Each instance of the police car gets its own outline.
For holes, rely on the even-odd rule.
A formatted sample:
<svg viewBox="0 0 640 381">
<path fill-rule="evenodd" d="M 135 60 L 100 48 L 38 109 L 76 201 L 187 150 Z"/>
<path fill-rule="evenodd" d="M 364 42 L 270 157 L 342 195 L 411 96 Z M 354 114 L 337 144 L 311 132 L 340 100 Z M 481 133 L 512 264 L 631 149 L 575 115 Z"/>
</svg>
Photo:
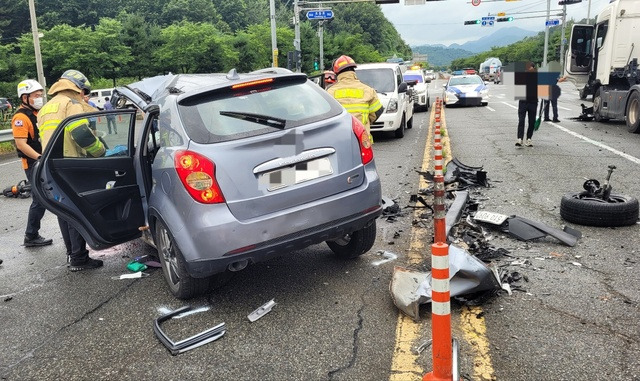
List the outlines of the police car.
<svg viewBox="0 0 640 381">
<path fill-rule="evenodd" d="M 489 90 L 485 83 L 479 75 L 457 75 L 449 78 L 447 84 L 443 85 L 443 103 L 445 106 L 458 105 L 466 105 L 485 106 L 488 104 Z"/>
</svg>

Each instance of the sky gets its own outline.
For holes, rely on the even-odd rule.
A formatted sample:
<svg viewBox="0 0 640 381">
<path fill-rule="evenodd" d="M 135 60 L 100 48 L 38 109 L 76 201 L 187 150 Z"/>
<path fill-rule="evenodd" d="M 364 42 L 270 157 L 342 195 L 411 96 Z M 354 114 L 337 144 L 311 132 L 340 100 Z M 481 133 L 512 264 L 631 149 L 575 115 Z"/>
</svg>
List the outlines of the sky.
<svg viewBox="0 0 640 381">
<path fill-rule="evenodd" d="M 481 0 L 478 6 L 471 5 L 471 0 L 457 0 L 429 1 L 422 5 L 404 5 L 405 0 L 400 0 L 399 4 L 380 5 L 386 17 L 396 28 L 406 43 L 411 46 L 433 44 L 442 44 L 448 46 L 454 43 L 462 44 L 468 41 L 473 41 L 494 33 L 502 28 L 516 26 L 523 29 L 539 32 L 544 31 L 546 18 L 547 0 L 521 0 L 517 1 L 493 0 Z M 580 3 L 567 5 L 567 21 L 573 18 L 576 22 L 586 17 L 591 2 L 590 15 L 592 23 L 597 14 L 608 4 L 610 0 L 584 0 Z M 479 25 L 464 25 L 464 21 L 479 19 L 505 11 L 506 16 L 513 16 L 515 21 L 495 23 L 493 27 L 483 27 Z M 551 15 L 561 13 L 562 6 L 558 6 L 558 0 L 551 0 Z M 551 18 L 561 19 L 561 16 L 552 16 Z M 544 16 L 534 18 L 531 16 Z"/>
</svg>

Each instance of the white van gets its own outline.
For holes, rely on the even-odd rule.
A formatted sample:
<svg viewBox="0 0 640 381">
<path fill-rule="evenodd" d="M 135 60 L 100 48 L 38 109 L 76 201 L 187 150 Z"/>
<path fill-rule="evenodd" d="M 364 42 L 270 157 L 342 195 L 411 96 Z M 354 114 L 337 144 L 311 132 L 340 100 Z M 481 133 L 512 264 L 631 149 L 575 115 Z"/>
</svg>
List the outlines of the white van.
<svg viewBox="0 0 640 381">
<path fill-rule="evenodd" d="M 91 101 L 97 105 L 97 106 L 101 111 L 104 107 L 105 99 L 107 97 L 111 98 L 114 88 L 109 88 L 105 89 L 100 89 L 92 90 L 90 94 L 90 101 Z"/>
<path fill-rule="evenodd" d="M 412 128 L 413 118 L 413 98 L 407 84 L 403 79 L 402 69 L 400 65 L 396 63 L 375 63 L 371 64 L 358 64 L 355 70 L 357 76 L 359 80 L 375 89 L 384 109 L 383 113 L 376 122 L 371 125 L 371 132 L 382 131 L 393 131 L 397 138 L 403 138 L 406 128 Z"/>
</svg>

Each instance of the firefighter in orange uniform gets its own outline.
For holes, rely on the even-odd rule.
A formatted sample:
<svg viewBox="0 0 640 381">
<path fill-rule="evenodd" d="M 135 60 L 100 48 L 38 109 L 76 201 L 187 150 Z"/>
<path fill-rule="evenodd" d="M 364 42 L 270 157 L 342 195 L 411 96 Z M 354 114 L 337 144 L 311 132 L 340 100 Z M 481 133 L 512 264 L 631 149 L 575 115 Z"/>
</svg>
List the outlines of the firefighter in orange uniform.
<svg viewBox="0 0 640 381">
<path fill-rule="evenodd" d="M 18 155 L 22 160 L 22 166 L 24 170 L 28 181 L 31 182 L 31 178 L 34 164 L 40 157 L 42 150 L 37 123 L 37 116 L 38 112 L 43 105 L 43 87 L 35 80 L 27 79 L 19 83 L 17 87 L 17 93 L 20 100 L 21 104 L 12 119 L 11 123 L 13 135 L 16 145 Z M 27 227 L 25 231 L 24 246 L 29 247 L 43 246 L 52 244 L 52 239 L 46 239 L 39 234 L 41 220 L 46 210 L 43 205 L 39 203 L 37 199 L 32 197 L 32 201 L 28 214 Z"/>
<path fill-rule="evenodd" d="M 337 76 L 337 82 L 327 89 L 328 93 L 332 95 L 337 101 L 341 103 L 346 110 L 360 120 L 370 135 L 370 126 L 383 112 L 383 108 L 374 89 L 358 80 L 355 72 L 356 64 L 352 58 L 343 54 L 333 62 L 333 71 Z"/>
</svg>

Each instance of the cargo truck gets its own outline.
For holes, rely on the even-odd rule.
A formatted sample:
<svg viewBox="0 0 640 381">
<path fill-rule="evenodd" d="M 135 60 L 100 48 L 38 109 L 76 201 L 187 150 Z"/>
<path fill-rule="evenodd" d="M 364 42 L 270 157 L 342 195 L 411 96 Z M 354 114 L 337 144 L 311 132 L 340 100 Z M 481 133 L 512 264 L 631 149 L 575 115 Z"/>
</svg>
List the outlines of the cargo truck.
<svg viewBox="0 0 640 381">
<path fill-rule="evenodd" d="M 626 120 L 628 131 L 640 134 L 640 69 L 637 62 L 640 57 L 640 0 L 614 0 L 605 6 L 598 14 L 594 25 L 573 24 L 570 42 L 570 49 L 566 52 L 565 67 L 565 74 L 568 80 L 574 83 L 579 90 L 581 99 L 585 99 L 588 95 L 593 95 L 593 114 L 596 121 L 615 119 Z"/>
</svg>

